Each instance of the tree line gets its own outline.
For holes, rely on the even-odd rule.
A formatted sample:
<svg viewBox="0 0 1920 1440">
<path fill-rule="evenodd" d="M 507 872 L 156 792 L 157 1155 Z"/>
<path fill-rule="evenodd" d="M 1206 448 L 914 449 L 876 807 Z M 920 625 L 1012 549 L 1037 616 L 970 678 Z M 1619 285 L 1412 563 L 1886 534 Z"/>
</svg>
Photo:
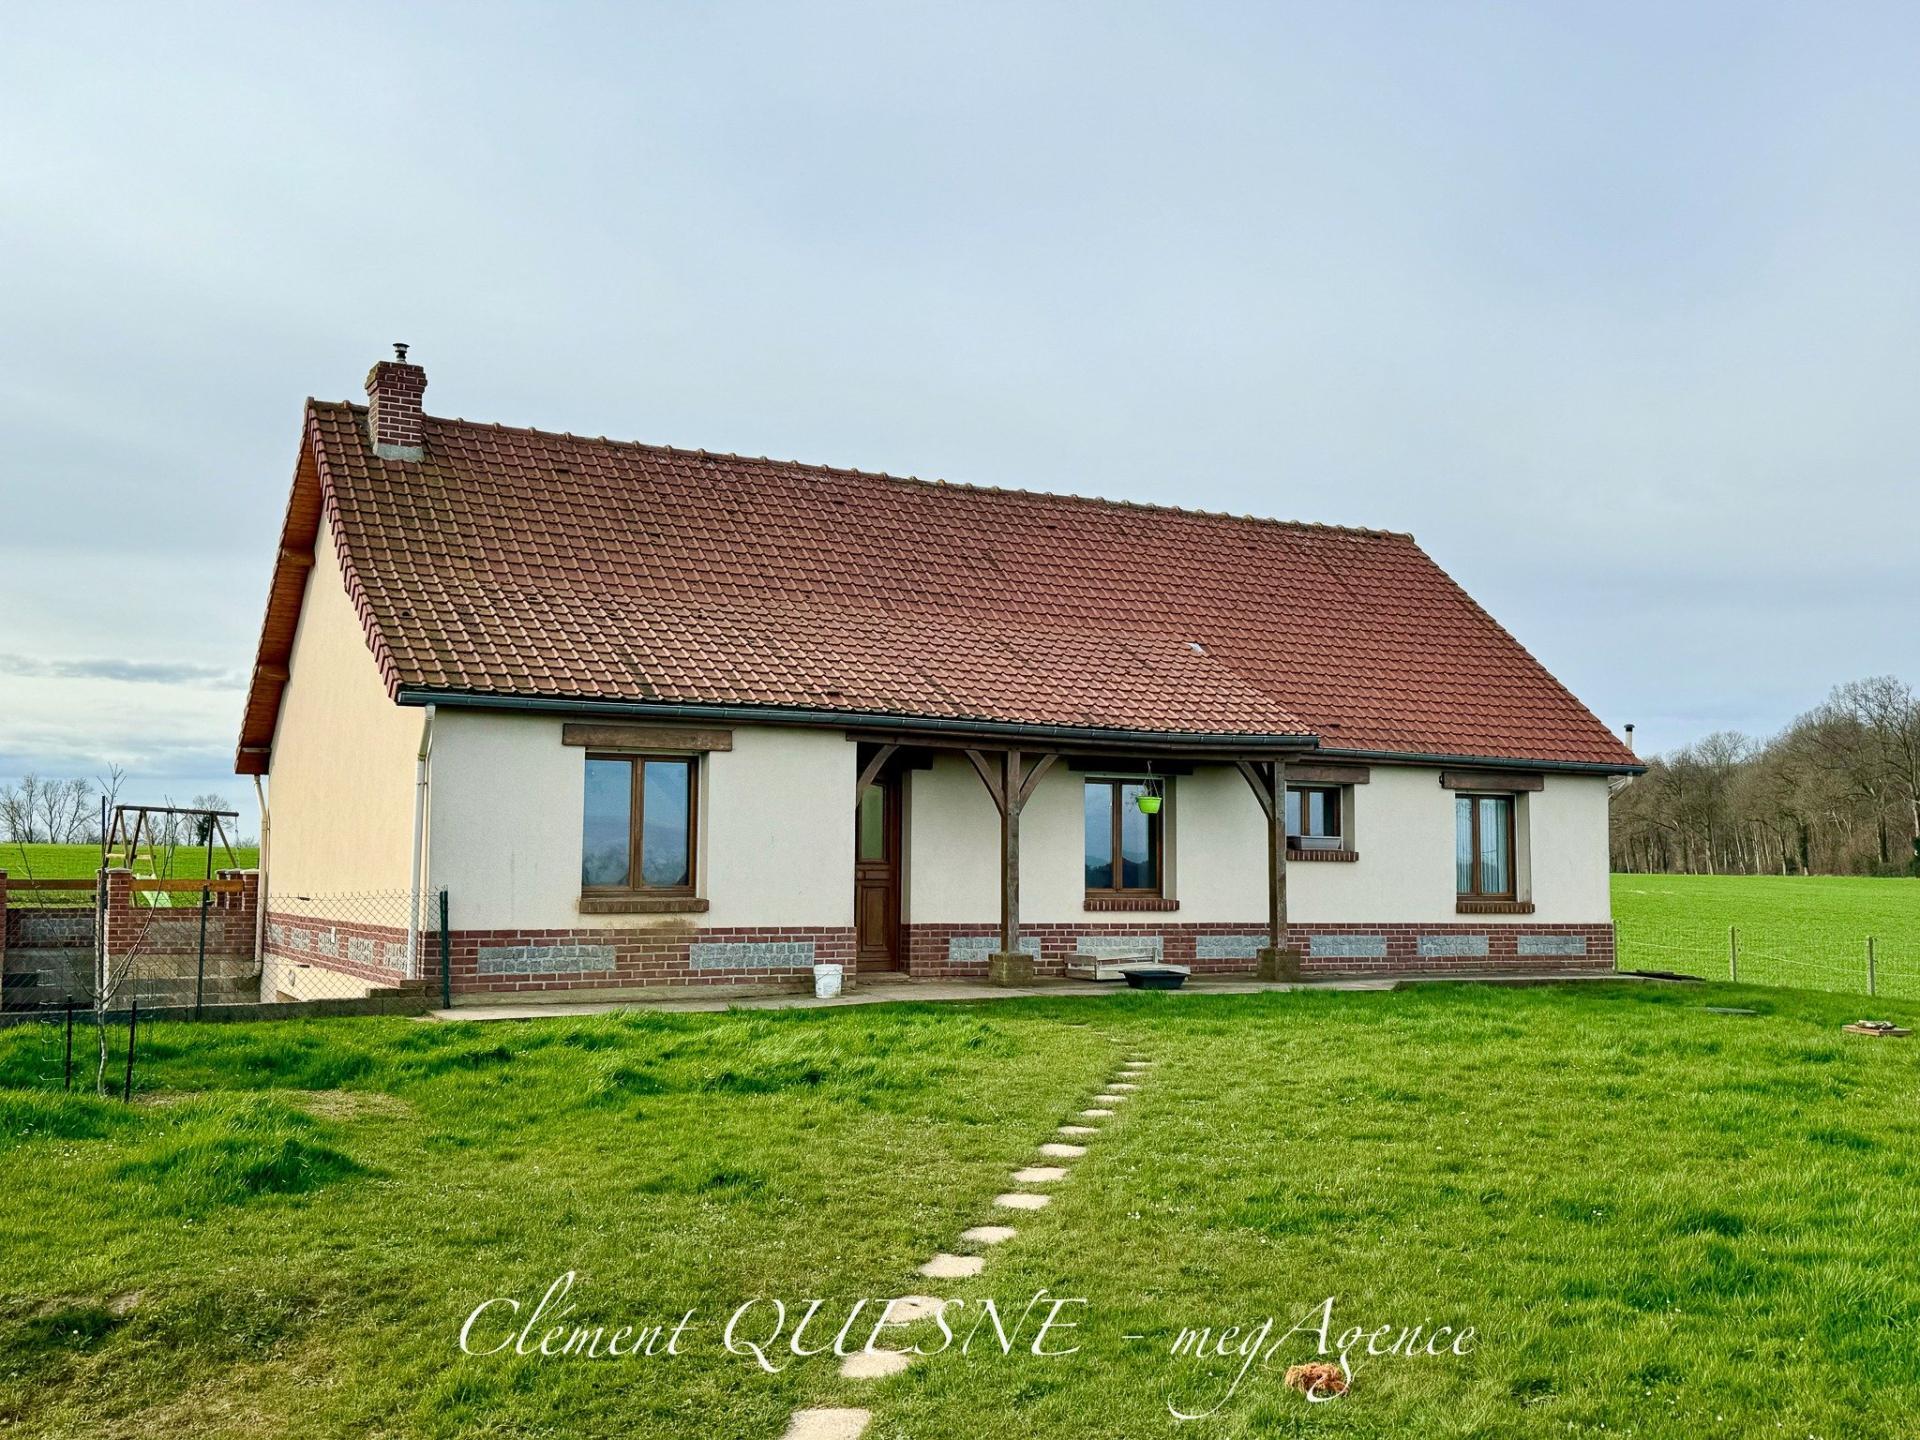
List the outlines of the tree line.
<svg viewBox="0 0 1920 1440">
<path fill-rule="evenodd" d="M 1895 676 L 1879 676 L 1838 686 L 1824 703 L 1798 717 L 1781 733 L 1765 741 L 1724 730 L 1648 762 L 1648 772 L 1615 795 L 1611 814 L 1611 851 L 1614 870 L 1680 873 L 1920 875 L 1920 702 L 1912 686 Z"/>
<path fill-rule="evenodd" d="M 116 764 L 96 780 L 83 777 L 43 777 L 31 772 L 12 782 L 0 783 L 0 839 L 22 844 L 99 844 L 102 839 L 102 813 L 110 816 L 127 779 L 127 772 Z M 143 836 L 143 844 L 205 846 L 213 836 L 211 822 L 184 816 L 153 815 Z M 234 807 L 217 793 L 194 795 L 189 808 L 226 811 Z"/>
</svg>

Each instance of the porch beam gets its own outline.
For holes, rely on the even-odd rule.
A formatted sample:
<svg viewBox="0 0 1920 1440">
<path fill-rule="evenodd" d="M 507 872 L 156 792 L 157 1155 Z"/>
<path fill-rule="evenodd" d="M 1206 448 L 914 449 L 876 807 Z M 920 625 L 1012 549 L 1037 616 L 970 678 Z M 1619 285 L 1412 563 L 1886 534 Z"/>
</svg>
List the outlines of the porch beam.
<svg viewBox="0 0 1920 1440">
<path fill-rule="evenodd" d="M 1039 781 L 1060 757 L 1056 751 L 1040 755 L 1018 785 L 1018 808 L 1022 809 L 1031 797 Z"/>
<path fill-rule="evenodd" d="M 1002 785 L 1000 776 L 996 775 L 995 768 L 980 750 L 969 748 L 964 753 L 985 786 L 997 809 L 1004 816 L 1007 808 L 1006 793 Z"/>
<path fill-rule="evenodd" d="M 873 783 L 889 760 L 895 755 L 899 748 L 896 744 L 887 743 L 881 745 L 860 772 L 856 787 L 856 805 L 867 787 Z"/>
</svg>

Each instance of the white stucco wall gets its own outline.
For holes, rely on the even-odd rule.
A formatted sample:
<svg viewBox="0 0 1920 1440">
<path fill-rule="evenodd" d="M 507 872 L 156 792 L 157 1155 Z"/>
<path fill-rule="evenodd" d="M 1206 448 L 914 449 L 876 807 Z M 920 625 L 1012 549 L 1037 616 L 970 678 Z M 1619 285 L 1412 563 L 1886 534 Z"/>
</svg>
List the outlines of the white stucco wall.
<svg viewBox="0 0 1920 1440">
<path fill-rule="evenodd" d="M 308 576 L 274 737 L 268 779 L 270 826 L 268 894 L 332 895 L 405 892 L 410 882 L 414 780 L 422 714 L 399 707 L 389 699 L 361 625 L 348 597 L 330 529 L 323 523 Z"/>
<path fill-rule="evenodd" d="M 709 753 L 701 767 L 697 890 L 710 903 L 706 913 L 681 915 L 584 915 L 579 912 L 585 750 L 563 744 L 561 717 L 442 709 L 437 713 L 431 769 L 431 884 L 448 887 L 452 924 L 459 929 L 843 927 L 852 925 L 853 791 L 857 748 L 837 732 L 759 727 L 735 727 L 732 750 Z"/>
<path fill-rule="evenodd" d="M 1093 912 L 1085 909 L 1081 788 L 1087 775 L 1057 764 L 1039 784 L 1022 819 L 1022 916 L 1027 923 L 1261 923 L 1266 913 L 1264 816 L 1242 776 L 1229 766 L 1204 766 L 1174 779 L 1166 809 L 1168 836 L 1167 894 L 1179 901 L 1178 911 L 1151 915 Z M 1454 793 L 1440 787 L 1438 769 L 1374 765 L 1369 783 L 1353 787 L 1348 825 L 1360 858 L 1353 862 L 1294 862 L 1288 867 L 1290 918 L 1297 923 L 1457 923 L 1454 871 Z M 942 757 L 912 777 L 909 811 L 909 917 L 912 923 L 978 923 L 998 918 L 997 817 L 983 786 L 964 759 Z M 1594 923 L 1608 920 L 1607 787 L 1604 777 L 1551 775 L 1542 791 L 1521 796 L 1519 862 L 1523 895 L 1537 907 L 1531 916 L 1472 916 L 1472 925 Z"/>
</svg>

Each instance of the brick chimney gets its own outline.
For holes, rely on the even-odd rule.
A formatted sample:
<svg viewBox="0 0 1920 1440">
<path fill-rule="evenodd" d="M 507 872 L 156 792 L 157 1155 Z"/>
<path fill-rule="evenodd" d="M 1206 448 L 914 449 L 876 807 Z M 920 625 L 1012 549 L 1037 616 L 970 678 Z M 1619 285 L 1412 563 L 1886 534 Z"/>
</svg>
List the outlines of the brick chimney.
<svg viewBox="0 0 1920 1440">
<path fill-rule="evenodd" d="M 416 462 L 424 457 L 423 396 L 427 381 L 423 367 L 407 362 L 408 344 L 394 343 L 396 360 L 378 362 L 368 374 L 365 387 L 369 400 L 368 428 L 374 451 L 381 459 Z"/>
</svg>

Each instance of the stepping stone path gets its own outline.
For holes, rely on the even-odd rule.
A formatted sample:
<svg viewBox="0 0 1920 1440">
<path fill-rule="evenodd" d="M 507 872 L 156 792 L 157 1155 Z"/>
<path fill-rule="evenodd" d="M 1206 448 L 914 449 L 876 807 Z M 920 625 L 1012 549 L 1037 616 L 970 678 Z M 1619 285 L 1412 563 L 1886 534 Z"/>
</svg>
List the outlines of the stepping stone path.
<svg viewBox="0 0 1920 1440">
<path fill-rule="evenodd" d="M 991 1245 L 998 1244 L 1014 1237 L 1018 1232 L 1013 1226 L 983 1225 L 970 1228 L 962 1233 L 961 1240 L 972 1244 Z"/>
<path fill-rule="evenodd" d="M 993 1203 L 999 1207 L 1018 1210 L 1036 1210 L 1043 1208 L 1051 1202 L 1051 1196 L 1043 1193 L 1029 1193 L 1013 1192 L 995 1196 Z"/>
<path fill-rule="evenodd" d="M 818 1407 L 795 1410 L 782 1440 L 859 1440 L 871 1423 L 871 1411 L 857 1408 Z M 1112 1108 L 1140 1089 L 1151 1061 L 1136 1057 L 1123 1062 L 1120 1078 L 1109 1083 L 1106 1091 L 1093 1097 L 1095 1106 L 1079 1111 L 1079 1119 L 1104 1120 L 1115 1116 Z M 903 1373 L 914 1359 L 910 1352 L 864 1349 L 844 1359 L 839 1374 L 853 1380 L 876 1380 Z M 958 1279 L 976 1276 L 984 1270 L 985 1256 L 940 1252 L 919 1267 L 919 1275 L 934 1279 Z M 905 1326 L 934 1317 L 943 1302 L 938 1297 L 918 1295 L 895 1298 L 885 1312 L 890 1325 Z M 1050 1193 L 1015 1191 L 994 1196 L 993 1205 L 1005 1210 L 1036 1211 L 1052 1203 Z M 977 1246 L 994 1246 L 1016 1237 L 1016 1227 L 988 1224 L 965 1229 L 959 1240 Z M 1013 1172 L 1012 1179 L 1019 1184 L 1054 1183 L 1070 1178 L 1069 1168 L 1059 1165 L 1029 1165 Z M 1087 1155 L 1087 1145 L 1054 1141 L 1039 1145 L 1039 1153 L 1051 1159 L 1077 1159 Z M 1071 1123 L 1057 1126 L 1058 1135 L 1080 1137 L 1099 1134 L 1097 1126 Z"/>
<path fill-rule="evenodd" d="M 902 1352 L 863 1349 L 847 1357 L 841 1365 L 840 1373 L 843 1377 L 853 1379 L 876 1379 L 889 1377 L 905 1370 L 914 1358 L 910 1353 Z"/>
<path fill-rule="evenodd" d="M 1019 1183 L 1042 1183 L 1058 1181 L 1066 1178 L 1068 1174 L 1066 1167 L 1052 1166 L 1030 1166 L 1014 1172 L 1012 1178 Z"/>
<path fill-rule="evenodd" d="M 812 1408 L 795 1411 L 782 1440 L 855 1440 L 864 1433 L 871 1420 L 871 1411 L 855 1408 Z"/>
<path fill-rule="evenodd" d="M 928 1278 L 949 1279 L 970 1277 L 981 1272 L 985 1262 L 983 1257 L 957 1255 L 944 1252 L 936 1255 L 920 1267 L 918 1273 Z"/>
<path fill-rule="evenodd" d="M 899 1325 L 909 1324 L 931 1318 L 937 1313 L 942 1302 L 938 1297 L 919 1295 L 896 1297 L 887 1312 L 889 1323 Z"/>
</svg>

